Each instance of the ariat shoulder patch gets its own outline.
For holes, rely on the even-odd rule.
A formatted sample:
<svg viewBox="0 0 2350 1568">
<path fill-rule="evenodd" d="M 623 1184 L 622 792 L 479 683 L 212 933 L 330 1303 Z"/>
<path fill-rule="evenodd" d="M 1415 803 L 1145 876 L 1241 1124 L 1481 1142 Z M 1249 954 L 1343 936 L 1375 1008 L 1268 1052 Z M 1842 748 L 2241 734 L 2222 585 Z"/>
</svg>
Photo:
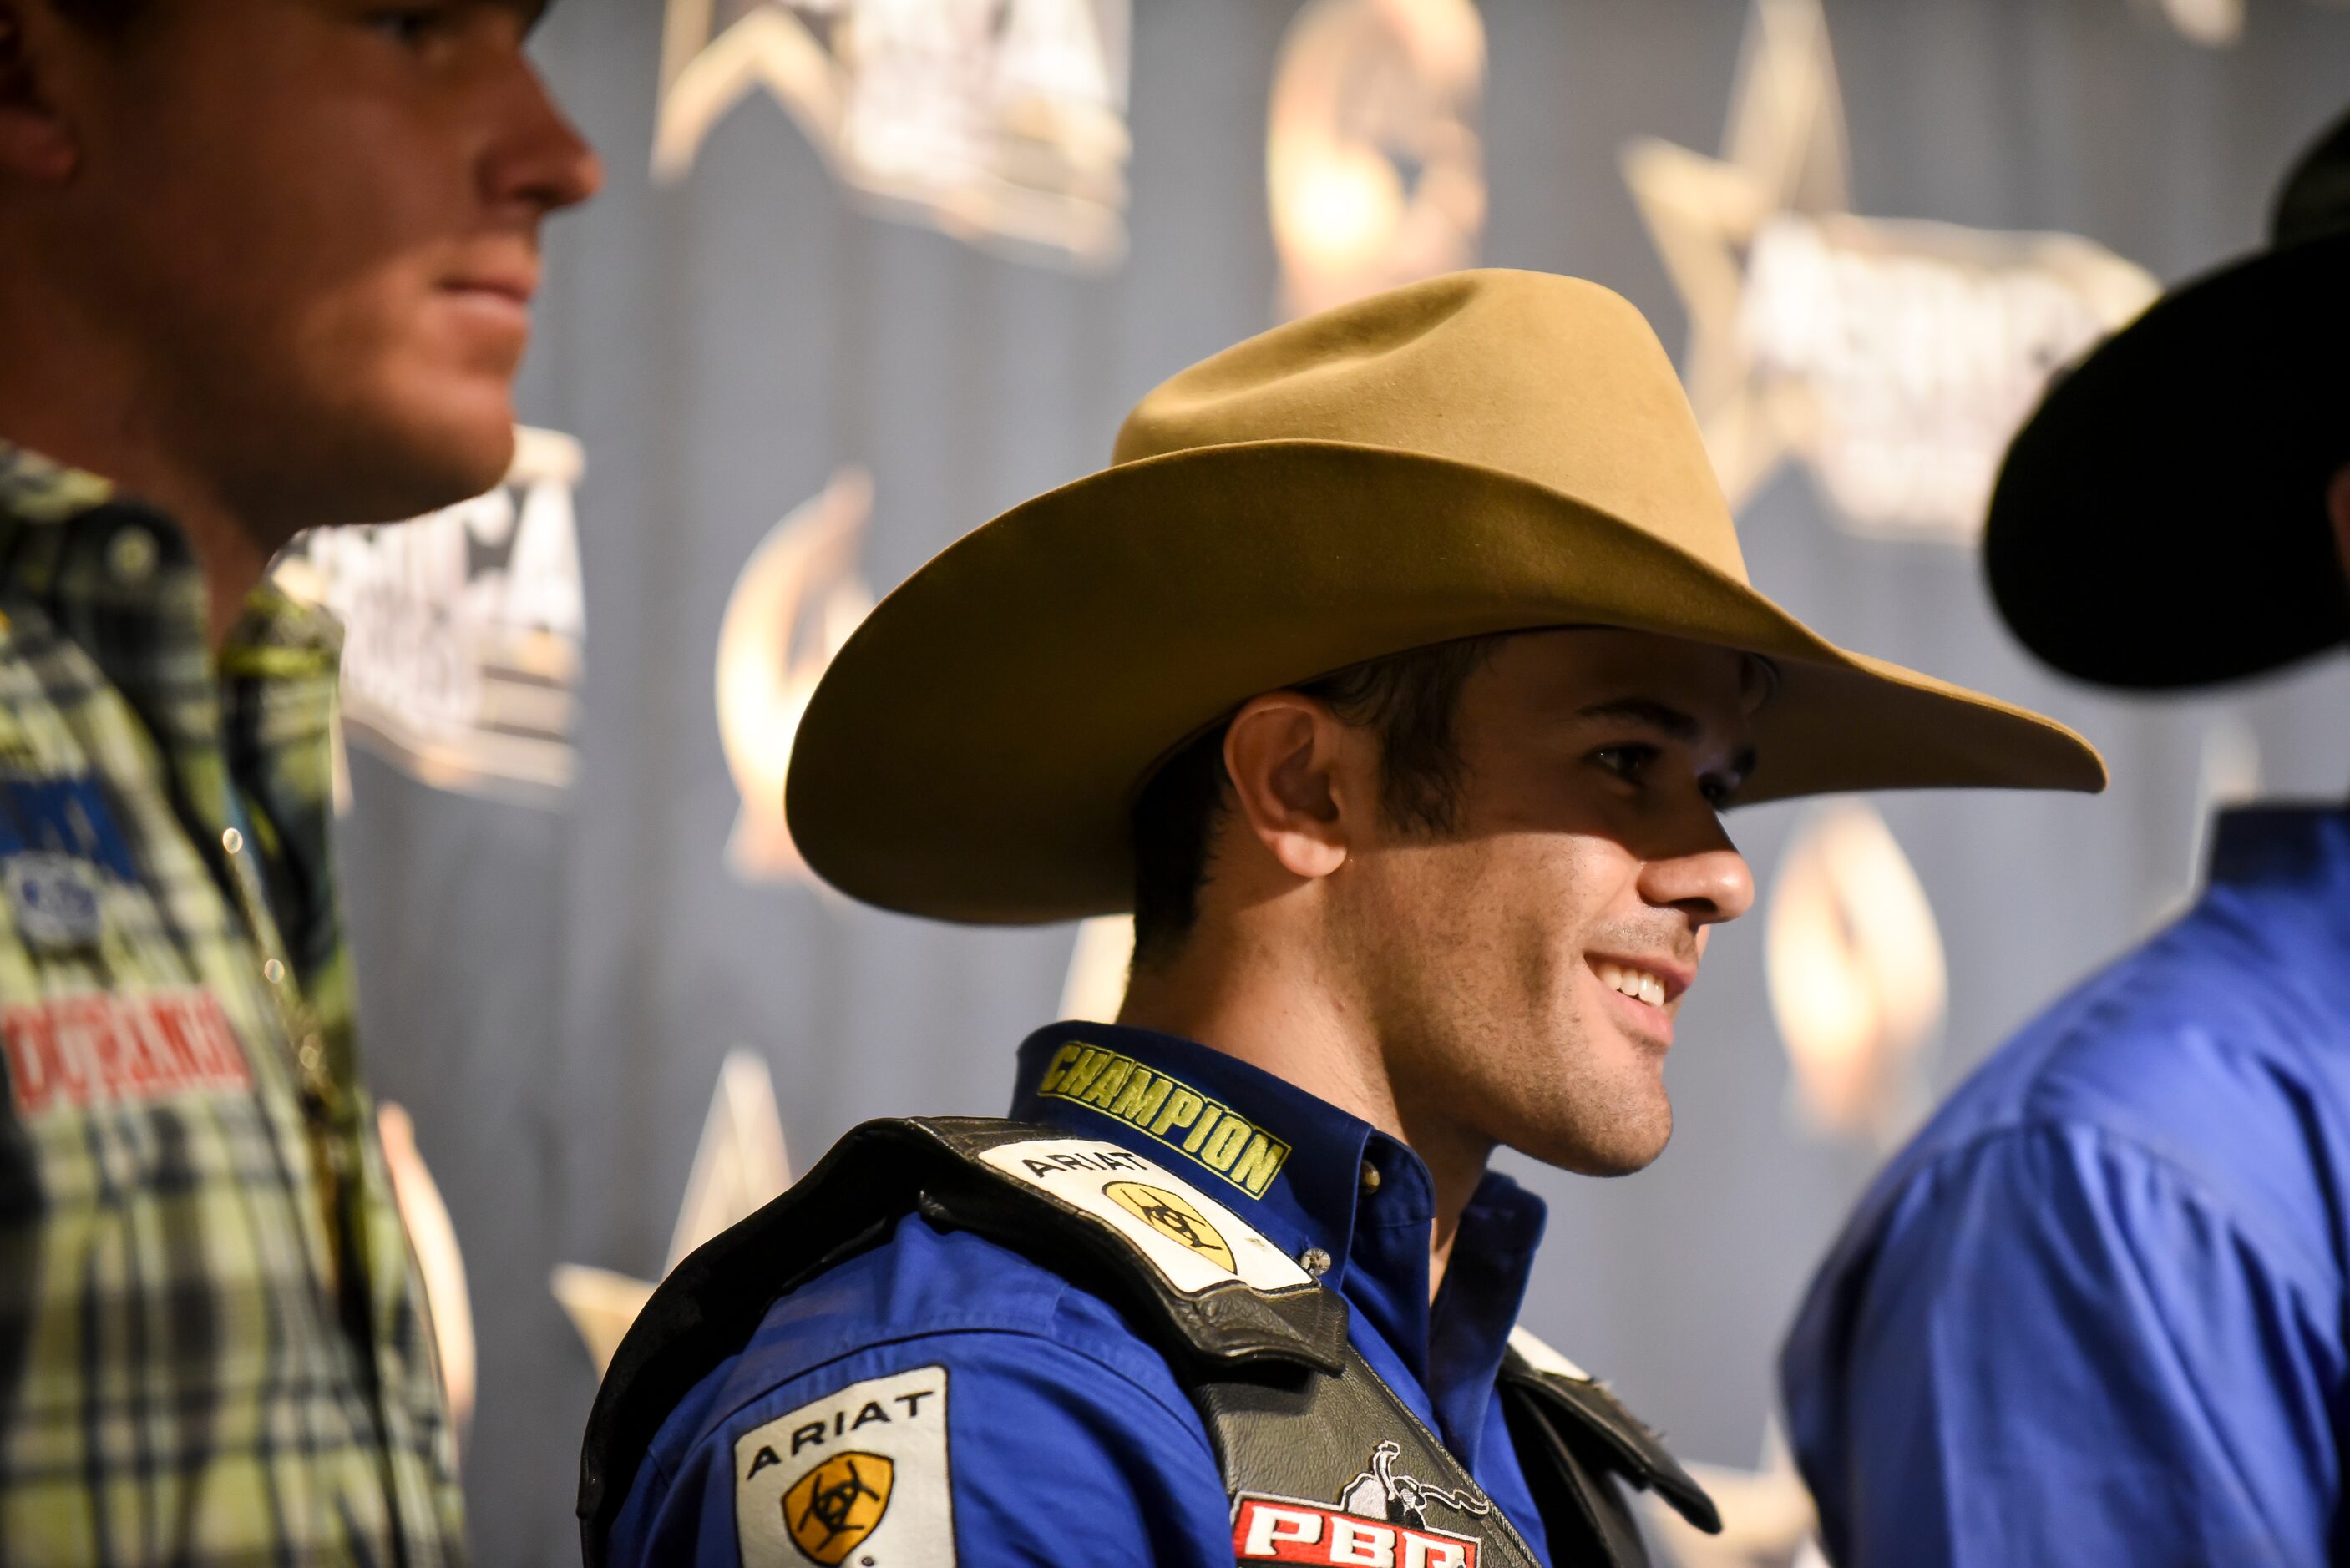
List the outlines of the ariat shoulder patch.
<svg viewBox="0 0 2350 1568">
<path fill-rule="evenodd" d="M 947 1439 L 948 1371 L 935 1365 L 861 1382 L 801 1407 L 739 1437 L 733 1449 L 739 1552 L 743 1568 L 929 1568 L 955 1563 Z"/>
<path fill-rule="evenodd" d="M 1079 1210 L 1128 1240 L 1176 1291 L 1189 1296 L 1236 1280 L 1266 1293 L 1312 1285 L 1312 1276 L 1231 1210 L 1142 1155 L 1095 1139 L 1047 1138 L 1003 1145 L 982 1155 L 986 1163 Z"/>
<path fill-rule="evenodd" d="M 1039 1082 L 1039 1095 L 1084 1106 L 1126 1122 L 1254 1198 L 1262 1198 L 1290 1156 L 1290 1147 L 1214 1099 L 1123 1054 L 1078 1041 L 1061 1045 Z"/>
</svg>

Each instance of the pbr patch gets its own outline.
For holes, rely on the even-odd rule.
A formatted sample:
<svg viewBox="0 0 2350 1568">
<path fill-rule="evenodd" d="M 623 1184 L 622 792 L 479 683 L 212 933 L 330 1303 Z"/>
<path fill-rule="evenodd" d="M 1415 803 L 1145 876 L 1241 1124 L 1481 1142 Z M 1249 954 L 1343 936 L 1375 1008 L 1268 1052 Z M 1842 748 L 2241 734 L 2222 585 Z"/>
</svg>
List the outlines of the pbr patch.
<svg viewBox="0 0 2350 1568">
<path fill-rule="evenodd" d="M 1022 1141 L 992 1148 L 982 1157 L 987 1163 L 1061 1199 L 1117 1231 L 1133 1245 L 1175 1290 L 1191 1295 L 1236 1280 L 1268 1293 L 1313 1284 L 1311 1275 L 1229 1210 L 1140 1154 L 1094 1139 L 1060 1138 Z"/>
<path fill-rule="evenodd" d="M 1432 1486 L 1393 1469 L 1400 1450 L 1395 1442 L 1383 1442 L 1373 1452 L 1368 1468 L 1343 1488 L 1335 1505 L 1260 1494 L 1243 1494 L 1233 1508 L 1233 1552 L 1238 1561 L 1392 1568 L 1478 1568 L 1480 1541 L 1440 1528 L 1430 1521 L 1430 1510 L 1481 1518 L 1492 1512 L 1492 1502 L 1479 1495 Z"/>
<path fill-rule="evenodd" d="M 955 1563 L 947 1443 L 948 1369 L 935 1364 L 902 1374 L 859 1382 L 746 1432 L 734 1445 L 739 1553 L 744 1568 L 929 1568 Z"/>
</svg>

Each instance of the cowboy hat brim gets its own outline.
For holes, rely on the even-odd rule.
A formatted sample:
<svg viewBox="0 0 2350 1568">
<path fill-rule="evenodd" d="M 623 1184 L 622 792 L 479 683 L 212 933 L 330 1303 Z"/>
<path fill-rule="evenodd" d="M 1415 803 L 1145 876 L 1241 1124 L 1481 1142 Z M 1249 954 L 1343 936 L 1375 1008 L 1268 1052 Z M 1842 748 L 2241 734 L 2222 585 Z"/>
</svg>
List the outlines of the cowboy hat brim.
<svg viewBox="0 0 2350 1568">
<path fill-rule="evenodd" d="M 1566 625 L 1606 625 L 1662 633 L 1763 655 L 1778 669 L 1779 689 L 1755 722 L 1760 763 L 1742 799 L 1757 801 L 1830 791 L 1939 785 L 2099 790 L 2106 775 L 2095 750 L 2064 726 L 1991 699 L 1831 646 L 1746 586 L 1644 531 L 1539 483 L 1458 461 L 1336 441 L 1270 441 L 1186 451 L 1116 466 L 1028 502 L 961 539 L 889 595 L 844 646 L 805 713 L 786 783 L 788 825 L 809 867 L 846 894 L 881 907 L 948 920 L 1003 924 L 1064 920 L 1130 908 L 1129 811 L 1141 786 L 1174 747 L 1252 696 L 1367 659 L 1459 638 Z"/>
<path fill-rule="evenodd" d="M 2253 255 L 2167 295 L 2055 384 L 2012 445 L 1993 493 L 1983 555 L 1991 594 L 2004 620 L 2031 651 L 2061 672 L 2111 687 L 2170 690 L 2254 675 L 2337 645 L 2350 631 L 2350 602 L 2324 509 L 2327 483 L 2350 457 L 2350 232 Z"/>
</svg>

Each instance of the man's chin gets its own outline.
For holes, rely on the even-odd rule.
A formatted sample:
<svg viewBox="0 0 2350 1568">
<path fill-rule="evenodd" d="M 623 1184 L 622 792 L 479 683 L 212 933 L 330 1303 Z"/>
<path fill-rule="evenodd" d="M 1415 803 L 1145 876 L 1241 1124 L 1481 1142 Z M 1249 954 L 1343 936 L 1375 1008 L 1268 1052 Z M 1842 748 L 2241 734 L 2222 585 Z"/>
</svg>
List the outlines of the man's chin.
<svg viewBox="0 0 2350 1568">
<path fill-rule="evenodd" d="M 348 482 L 342 505 L 330 510 L 334 522 L 386 524 L 417 517 L 479 496 L 498 485 L 509 472 L 516 446 L 512 402 L 501 389 L 495 396 L 459 394 L 422 413 L 385 421 L 373 439 L 362 437 L 352 443 L 360 448 L 346 470 Z"/>
<path fill-rule="evenodd" d="M 1541 1163 L 1586 1177 L 1610 1178 L 1635 1174 L 1651 1165 L 1665 1151 L 1673 1129 L 1671 1104 L 1659 1095 L 1652 1103 L 1620 1106 L 1616 1116 L 1575 1116 L 1569 1123 L 1505 1141 L 1519 1152 Z"/>
</svg>

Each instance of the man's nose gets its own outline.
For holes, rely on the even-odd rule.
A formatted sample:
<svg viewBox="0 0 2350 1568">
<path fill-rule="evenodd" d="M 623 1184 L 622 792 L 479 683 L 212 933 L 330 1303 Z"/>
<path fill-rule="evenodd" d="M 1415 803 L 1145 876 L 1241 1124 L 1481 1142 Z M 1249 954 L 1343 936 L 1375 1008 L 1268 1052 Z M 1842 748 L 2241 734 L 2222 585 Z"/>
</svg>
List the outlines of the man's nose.
<svg viewBox="0 0 2350 1568">
<path fill-rule="evenodd" d="M 543 214 L 586 202 L 602 187 L 604 172 L 600 159 L 554 100 L 533 67 L 522 61 L 512 91 L 515 95 L 504 133 L 492 151 L 484 174 L 494 203 L 525 203 Z"/>
<path fill-rule="evenodd" d="M 1752 908 L 1755 894 L 1752 874 L 1744 858 L 1716 824 L 1712 828 L 1712 842 L 1689 852 L 1647 862 L 1640 876 L 1639 891 L 1648 904 L 1679 909 L 1699 926 L 1734 920 Z"/>
</svg>

